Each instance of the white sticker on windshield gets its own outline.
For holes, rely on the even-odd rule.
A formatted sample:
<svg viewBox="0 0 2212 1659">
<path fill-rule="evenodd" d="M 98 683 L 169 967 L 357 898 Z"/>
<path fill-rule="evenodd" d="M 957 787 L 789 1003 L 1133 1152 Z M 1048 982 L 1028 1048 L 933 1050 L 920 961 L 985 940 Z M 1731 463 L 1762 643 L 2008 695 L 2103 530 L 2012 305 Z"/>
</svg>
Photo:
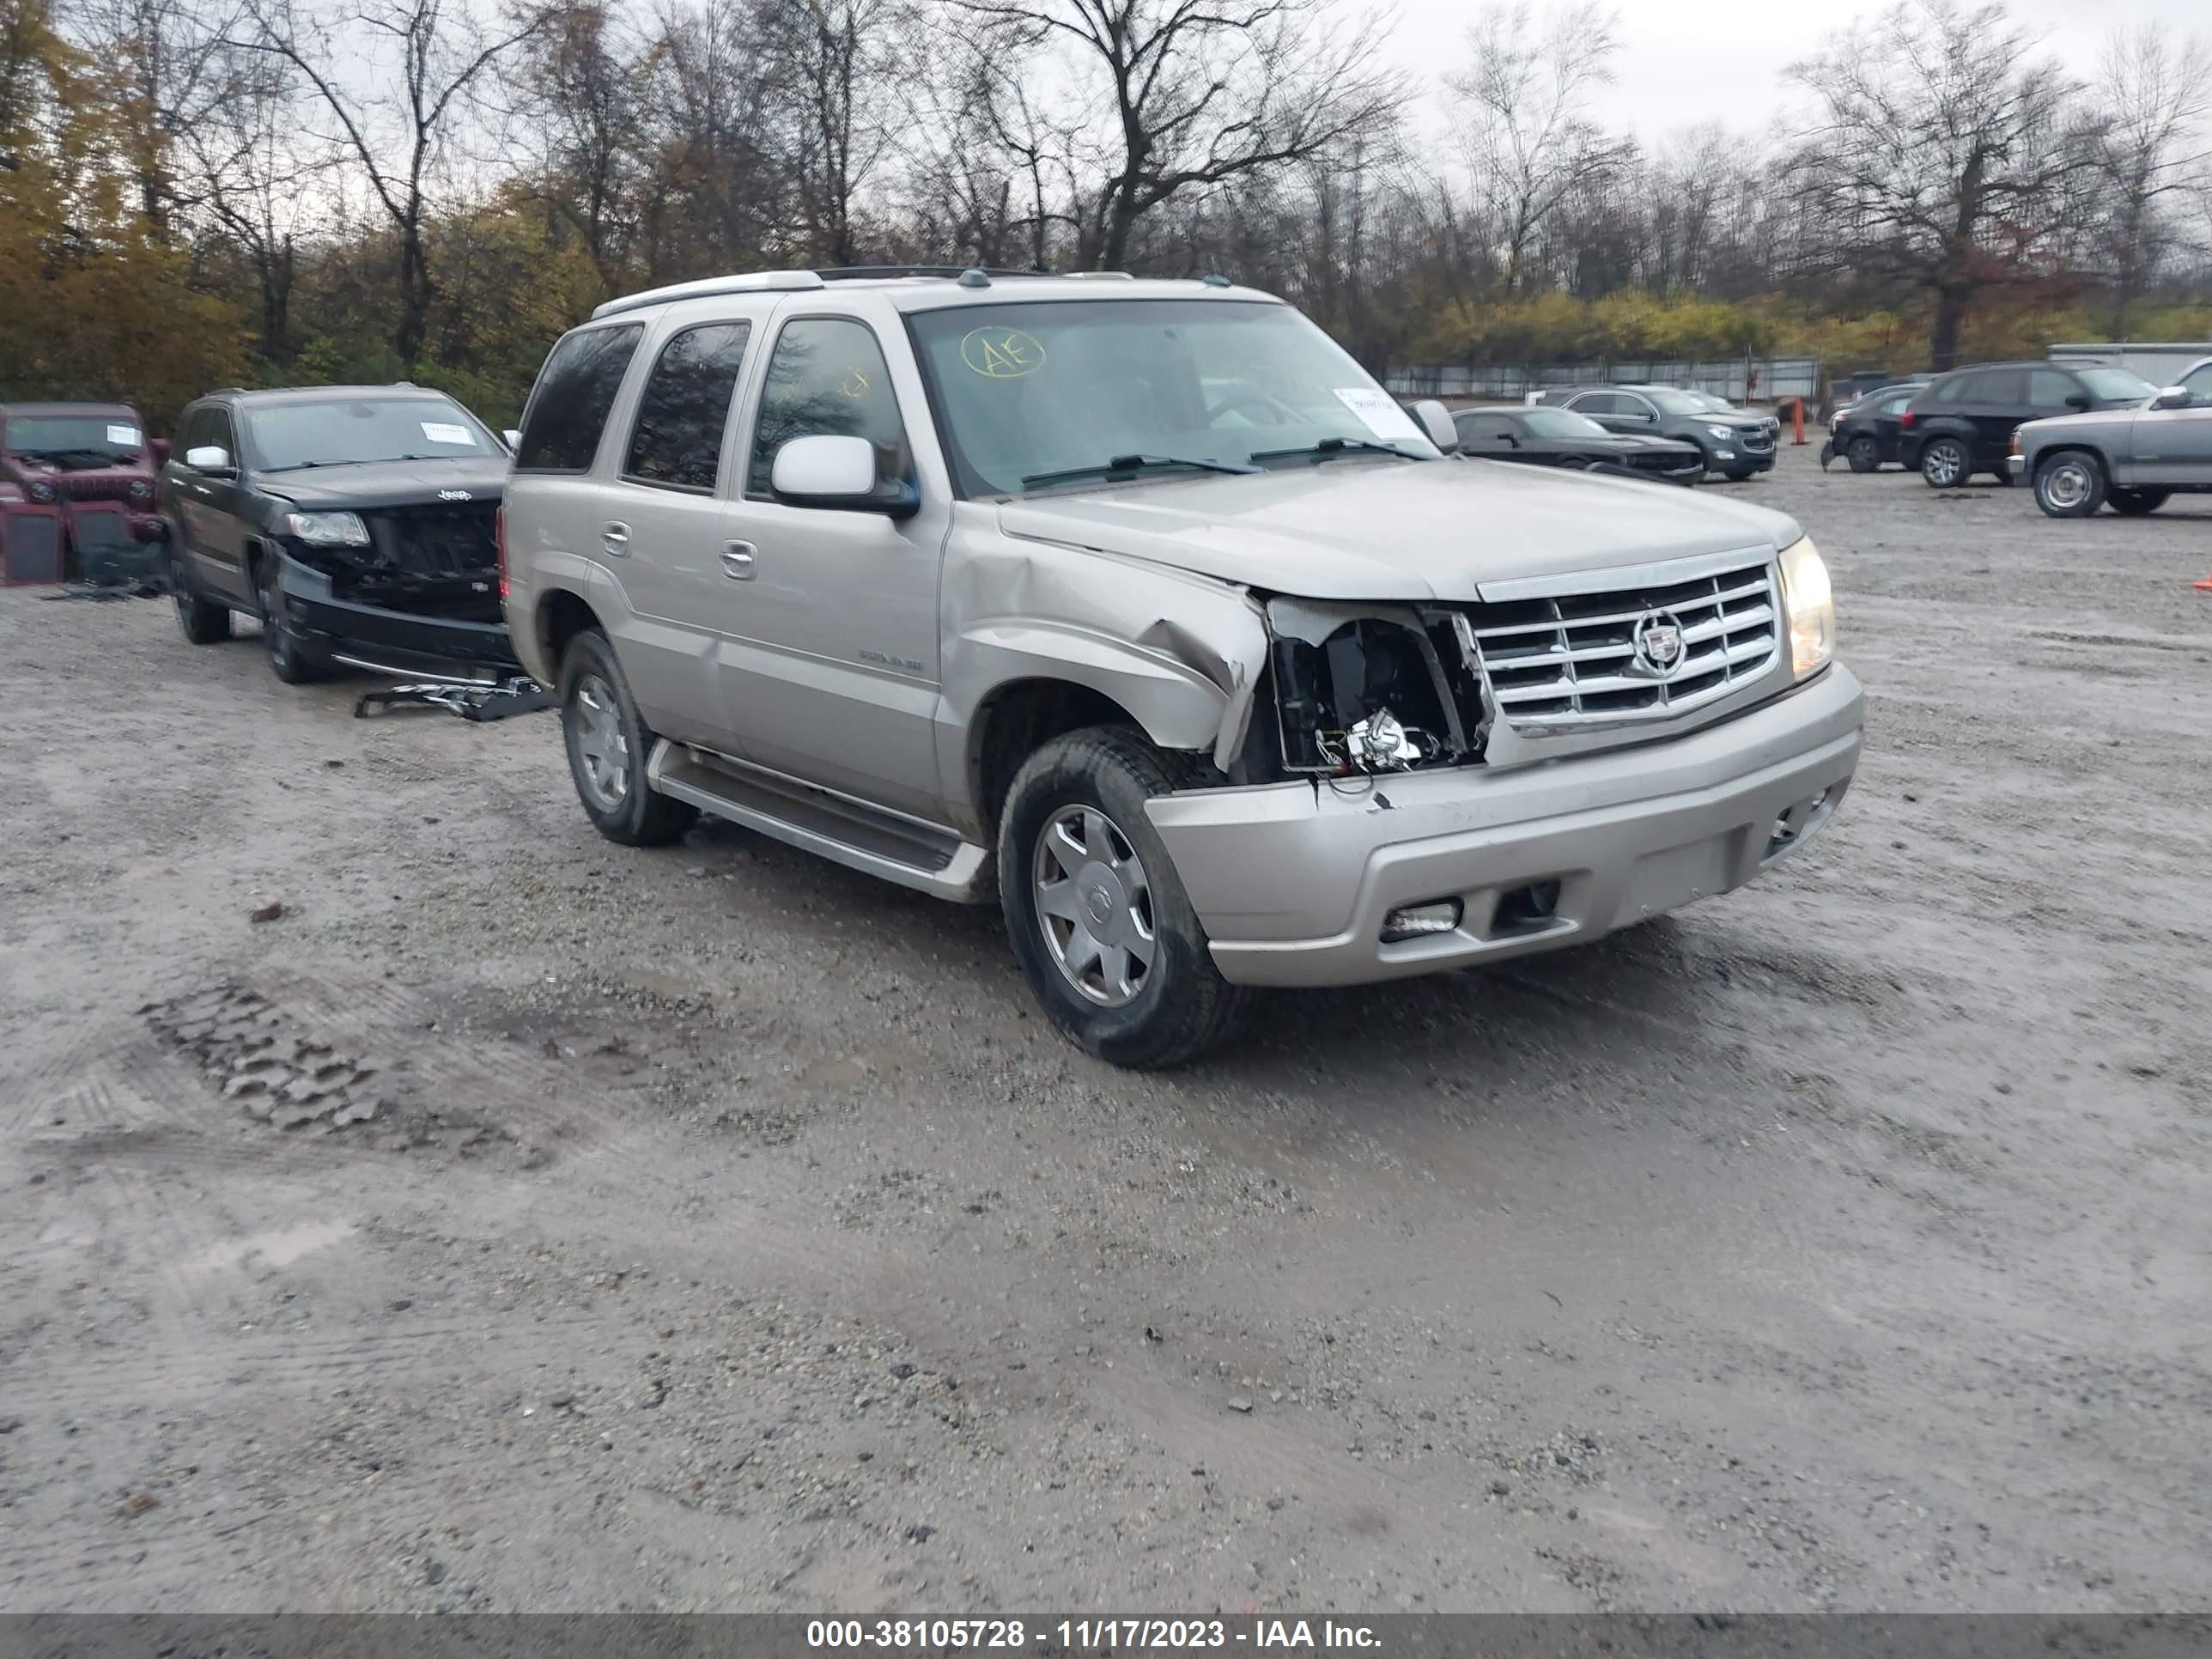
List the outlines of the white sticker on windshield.
<svg viewBox="0 0 2212 1659">
<path fill-rule="evenodd" d="M 467 428 L 457 424 L 424 422 L 421 425 L 425 439 L 433 443 L 474 447 L 474 438 Z"/>
<path fill-rule="evenodd" d="M 1424 435 L 1412 416 L 1388 393 L 1373 388 L 1334 388 L 1334 396 L 1380 440 L 1419 440 Z"/>
<path fill-rule="evenodd" d="M 139 429 L 131 425 L 108 424 L 106 429 L 106 439 L 109 444 L 119 447 L 134 448 L 141 447 L 142 438 Z"/>
</svg>

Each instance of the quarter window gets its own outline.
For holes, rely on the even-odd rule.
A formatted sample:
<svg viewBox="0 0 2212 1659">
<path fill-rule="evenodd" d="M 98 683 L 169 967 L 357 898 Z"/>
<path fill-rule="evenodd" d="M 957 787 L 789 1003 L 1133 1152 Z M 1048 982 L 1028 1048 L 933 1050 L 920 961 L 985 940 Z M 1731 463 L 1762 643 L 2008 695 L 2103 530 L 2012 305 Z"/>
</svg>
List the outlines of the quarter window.
<svg viewBox="0 0 2212 1659">
<path fill-rule="evenodd" d="M 745 322 L 693 326 L 677 334 L 664 346 L 641 393 L 623 470 L 624 476 L 634 480 L 702 492 L 710 492 L 715 484 L 723 436 L 750 327 Z"/>
<path fill-rule="evenodd" d="M 775 456 L 786 442 L 808 435 L 840 435 L 865 437 L 876 449 L 878 492 L 891 495 L 909 473 L 906 438 L 885 360 L 873 331 L 860 323 L 845 319 L 796 319 L 782 327 L 767 368 L 755 431 L 747 489 L 754 497 L 769 495 Z"/>
<path fill-rule="evenodd" d="M 611 406 L 644 331 L 641 323 L 573 332 L 556 343 L 542 370 L 525 415 L 514 465 L 516 471 L 584 473 L 592 466 Z"/>
</svg>

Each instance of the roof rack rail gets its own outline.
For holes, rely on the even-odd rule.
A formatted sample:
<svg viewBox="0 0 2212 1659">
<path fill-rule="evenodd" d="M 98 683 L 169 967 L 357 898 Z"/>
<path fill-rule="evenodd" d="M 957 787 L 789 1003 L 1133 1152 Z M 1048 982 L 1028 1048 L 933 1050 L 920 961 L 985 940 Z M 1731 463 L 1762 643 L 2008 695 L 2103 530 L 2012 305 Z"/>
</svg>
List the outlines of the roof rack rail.
<svg viewBox="0 0 2212 1659">
<path fill-rule="evenodd" d="M 1008 268 L 942 264 L 896 264 L 818 268 L 814 274 L 826 281 L 878 279 L 892 279 L 912 276 L 957 278 L 975 270 L 990 277 L 1030 277 L 1058 274 L 1038 268 Z"/>
<path fill-rule="evenodd" d="M 714 276 L 665 286 L 608 301 L 592 310 L 592 320 L 666 302 L 730 293 L 817 289 L 823 286 L 821 276 L 811 270 L 786 270 Z"/>
</svg>

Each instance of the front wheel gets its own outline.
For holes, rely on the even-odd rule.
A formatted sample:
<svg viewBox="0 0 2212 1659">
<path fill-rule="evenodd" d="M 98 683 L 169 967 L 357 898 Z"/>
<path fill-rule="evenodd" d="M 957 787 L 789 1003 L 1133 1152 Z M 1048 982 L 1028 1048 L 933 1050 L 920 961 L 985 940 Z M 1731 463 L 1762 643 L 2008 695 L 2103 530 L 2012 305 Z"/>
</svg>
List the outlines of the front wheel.
<svg viewBox="0 0 2212 1659">
<path fill-rule="evenodd" d="M 2094 457 L 2079 451 L 2066 451 L 2043 459 L 2034 475 L 2034 495 L 2038 506 L 2049 516 L 2062 518 L 2084 518 L 2094 514 L 2106 498 L 2107 484 L 2103 468 Z"/>
<path fill-rule="evenodd" d="M 195 646 L 212 645 L 230 639 L 233 633 L 233 617 L 230 606 L 202 598 L 192 585 L 180 551 L 174 550 L 173 543 L 168 574 L 175 611 L 183 636 Z"/>
<path fill-rule="evenodd" d="M 282 555 L 273 550 L 264 554 L 253 567 L 253 581 L 264 645 L 271 669 L 278 679 L 287 684 L 305 684 L 323 678 L 325 665 L 305 646 L 288 619 L 282 577 Z"/>
<path fill-rule="evenodd" d="M 2170 498 L 2171 491 L 2154 489 L 2115 489 L 2110 492 L 2109 501 L 2116 513 L 2130 516 L 2140 516 L 2154 511 Z"/>
<path fill-rule="evenodd" d="M 1971 459 L 1964 443 L 1955 438 L 1940 437 L 1930 441 L 1922 450 L 1919 465 L 1923 477 L 1931 488 L 1954 489 L 1966 483 L 1970 475 Z"/>
<path fill-rule="evenodd" d="M 697 821 L 697 808 L 652 790 L 645 770 L 657 736 L 643 721 L 609 639 L 595 629 L 576 634 L 563 654 L 559 678 L 560 707 L 565 747 L 579 800 L 596 829 L 606 838 L 626 846 L 657 846 L 679 841 Z"/>
<path fill-rule="evenodd" d="M 1240 1010 L 1241 994 L 1218 972 L 1200 922 L 1146 811 L 1146 802 L 1193 782 L 1201 763 L 1159 750 L 1127 728 L 1088 728 L 1054 740 L 1033 754 L 1017 774 L 1005 802 L 997 846 L 1001 902 L 1012 946 L 1032 991 L 1057 1026 L 1093 1055 L 1121 1066 L 1147 1069 L 1175 1066 L 1194 1057 L 1224 1037 Z"/>
<path fill-rule="evenodd" d="M 1873 437 L 1859 436 L 1851 440 L 1846 449 L 1846 459 L 1853 473 L 1868 474 L 1876 471 L 1880 464 L 1879 446 Z"/>
</svg>

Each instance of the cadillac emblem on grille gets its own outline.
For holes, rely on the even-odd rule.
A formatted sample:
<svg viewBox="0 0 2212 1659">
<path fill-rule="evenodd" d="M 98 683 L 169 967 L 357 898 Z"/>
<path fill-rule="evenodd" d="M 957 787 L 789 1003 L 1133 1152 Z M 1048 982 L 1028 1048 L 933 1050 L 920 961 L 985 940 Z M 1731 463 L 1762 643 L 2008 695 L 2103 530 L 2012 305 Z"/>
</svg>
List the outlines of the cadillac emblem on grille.
<svg viewBox="0 0 2212 1659">
<path fill-rule="evenodd" d="M 1637 670 L 1654 679 L 1669 679 L 1680 668 L 1686 656 L 1682 625 L 1670 612 L 1649 612 L 1637 622 L 1632 635 L 1634 647 L 1633 664 Z"/>
</svg>

